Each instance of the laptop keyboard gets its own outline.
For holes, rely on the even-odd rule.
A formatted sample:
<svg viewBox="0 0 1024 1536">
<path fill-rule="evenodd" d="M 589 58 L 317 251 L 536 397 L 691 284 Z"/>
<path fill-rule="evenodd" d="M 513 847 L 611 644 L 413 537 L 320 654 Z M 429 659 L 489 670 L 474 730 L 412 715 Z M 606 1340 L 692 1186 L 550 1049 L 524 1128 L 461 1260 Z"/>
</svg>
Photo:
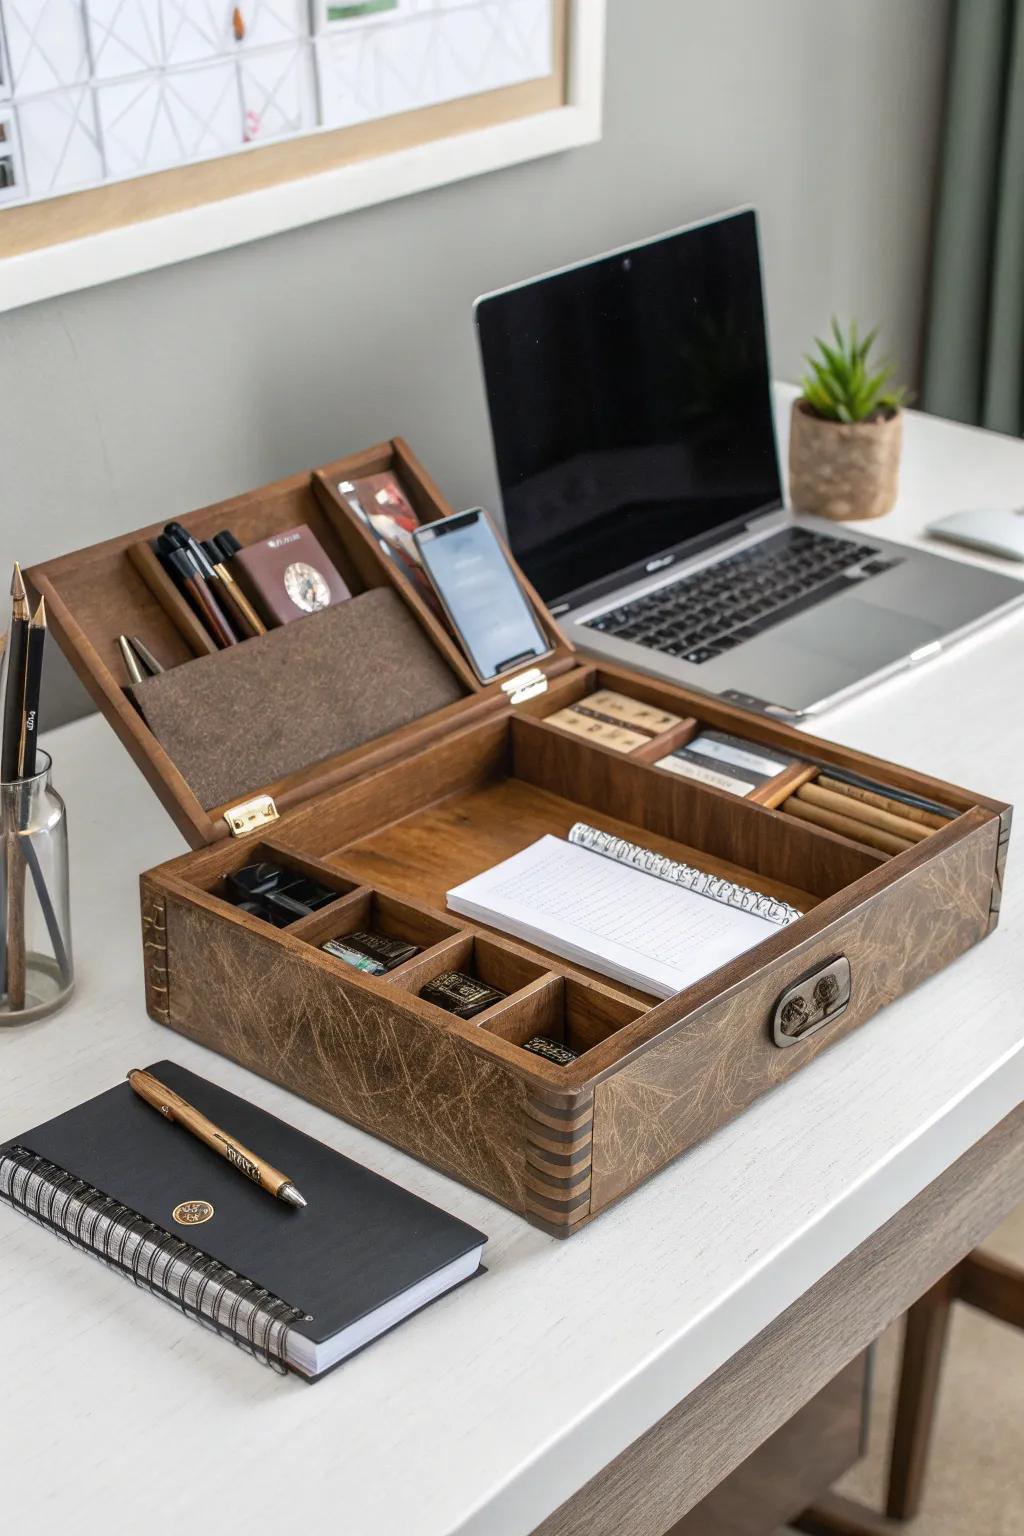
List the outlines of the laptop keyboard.
<svg viewBox="0 0 1024 1536">
<path fill-rule="evenodd" d="M 584 622 L 587 627 L 698 665 L 714 658 L 851 586 L 849 571 L 857 570 L 859 579 L 869 578 L 899 563 L 899 559 L 883 559 L 876 548 L 794 527 L 788 528 L 732 556 Z"/>
</svg>

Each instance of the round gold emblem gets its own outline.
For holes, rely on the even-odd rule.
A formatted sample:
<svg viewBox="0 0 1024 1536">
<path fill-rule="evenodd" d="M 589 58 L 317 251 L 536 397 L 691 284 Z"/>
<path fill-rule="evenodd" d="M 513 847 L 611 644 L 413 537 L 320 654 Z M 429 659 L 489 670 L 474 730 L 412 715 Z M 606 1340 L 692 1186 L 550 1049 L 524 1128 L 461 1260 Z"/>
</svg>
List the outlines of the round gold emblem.
<svg viewBox="0 0 1024 1536">
<path fill-rule="evenodd" d="M 189 1200 L 179 1203 L 174 1209 L 172 1215 L 174 1221 L 182 1225 L 191 1226 L 202 1224 L 210 1220 L 214 1214 L 214 1207 L 206 1200 Z"/>
<path fill-rule="evenodd" d="M 317 569 L 305 562 L 294 562 L 284 570 L 284 583 L 287 594 L 293 603 L 304 612 L 313 612 L 330 605 L 330 589 L 325 579 Z"/>
</svg>

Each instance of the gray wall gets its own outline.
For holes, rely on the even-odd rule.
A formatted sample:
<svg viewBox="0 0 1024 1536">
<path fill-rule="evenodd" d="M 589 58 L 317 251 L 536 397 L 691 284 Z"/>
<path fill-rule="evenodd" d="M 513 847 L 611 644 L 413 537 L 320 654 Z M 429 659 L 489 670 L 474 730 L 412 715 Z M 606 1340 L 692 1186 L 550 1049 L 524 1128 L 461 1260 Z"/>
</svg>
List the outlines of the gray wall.
<svg viewBox="0 0 1024 1536">
<path fill-rule="evenodd" d="M 496 503 L 495 482 L 470 323 L 470 302 L 481 291 L 739 203 L 754 202 L 761 210 L 775 373 L 793 379 L 812 335 L 835 312 L 881 325 L 884 341 L 911 382 L 915 377 L 944 58 L 947 0 L 846 0 L 609 0 L 605 127 L 602 143 L 0 317 L 0 501 L 4 557 L 30 563 L 231 494 L 398 433 L 407 437 L 455 504 Z M 50 718 L 85 706 L 69 678 L 53 677 Z"/>
</svg>

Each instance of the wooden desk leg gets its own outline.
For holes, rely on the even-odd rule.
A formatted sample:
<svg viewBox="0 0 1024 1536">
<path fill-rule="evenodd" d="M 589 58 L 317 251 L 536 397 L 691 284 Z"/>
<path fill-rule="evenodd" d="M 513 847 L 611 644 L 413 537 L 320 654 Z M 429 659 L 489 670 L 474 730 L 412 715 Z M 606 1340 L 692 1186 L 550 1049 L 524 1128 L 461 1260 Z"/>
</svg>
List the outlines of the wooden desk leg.
<svg viewBox="0 0 1024 1536">
<path fill-rule="evenodd" d="M 894 1522 L 912 1519 L 920 1504 L 937 1401 L 940 1376 L 952 1305 L 959 1293 L 960 1265 L 944 1276 L 906 1312 L 896 1412 L 891 1448 L 886 1517 L 878 1514 L 865 1505 L 830 1494 L 805 1511 L 792 1526 L 806 1536 L 875 1536 L 900 1529 Z"/>
<path fill-rule="evenodd" d="M 1024 1269 L 976 1249 L 958 1268 L 958 1299 L 1009 1325 L 1024 1330 Z"/>
<path fill-rule="evenodd" d="M 878 1515 L 866 1505 L 831 1494 L 803 1513 L 793 1525 L 806 1536 L 877 1536 L 900 1528 L 894 1522 L 912 1519 L 920 1507 L 952 1304 L 959 1298 L 961 1265 L 953 1268 L 906 1312 L 885 1516 Z"/>
<path fill-rule="evenodd" d="M 865 1506 L 829 1493 L 790 1524 L 806 1536 L 878 1536 L 901 1529 L 898 1523 L 912 1519 L 919 1512 L 938 1395 L 939 1383 L 952 1305 L 959 1301 L 1024 1331 L 1024 1270 L 975 1249 L 919 1299 L 906 1314 L 897 1403 L 891 1453 L 886 1517 L 878 1515 Z"/>
<path fill-rule="evenodd" d="M 888 1516 L 901 1520 L 913 1519 L 920 1505 L 938 1397 L 938 1390 L 951 1310 L 959 1289 L 959 1265 L 927 1292 L 906 1314 L 897 1404 L 892 1443 L 886 1508 Z"/>
</svg>

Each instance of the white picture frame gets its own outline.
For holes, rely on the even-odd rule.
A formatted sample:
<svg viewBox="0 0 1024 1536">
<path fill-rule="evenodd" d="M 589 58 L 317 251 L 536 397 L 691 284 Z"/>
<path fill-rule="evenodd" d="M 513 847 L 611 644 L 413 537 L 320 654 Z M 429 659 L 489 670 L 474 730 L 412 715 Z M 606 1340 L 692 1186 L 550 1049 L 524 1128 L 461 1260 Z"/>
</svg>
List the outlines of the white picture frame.
<svg viewBox="0 0 1024 1536">
<path fill-rule="evenodd" d="M 238 245 L 365 207 L 596 141 L 601 135 L 606 0 L 568 0 L 568 51 L 564 105 L 420 143 L 237 195 L 107 229 L 0 258 L 0 312 Z"/>
</svg>

